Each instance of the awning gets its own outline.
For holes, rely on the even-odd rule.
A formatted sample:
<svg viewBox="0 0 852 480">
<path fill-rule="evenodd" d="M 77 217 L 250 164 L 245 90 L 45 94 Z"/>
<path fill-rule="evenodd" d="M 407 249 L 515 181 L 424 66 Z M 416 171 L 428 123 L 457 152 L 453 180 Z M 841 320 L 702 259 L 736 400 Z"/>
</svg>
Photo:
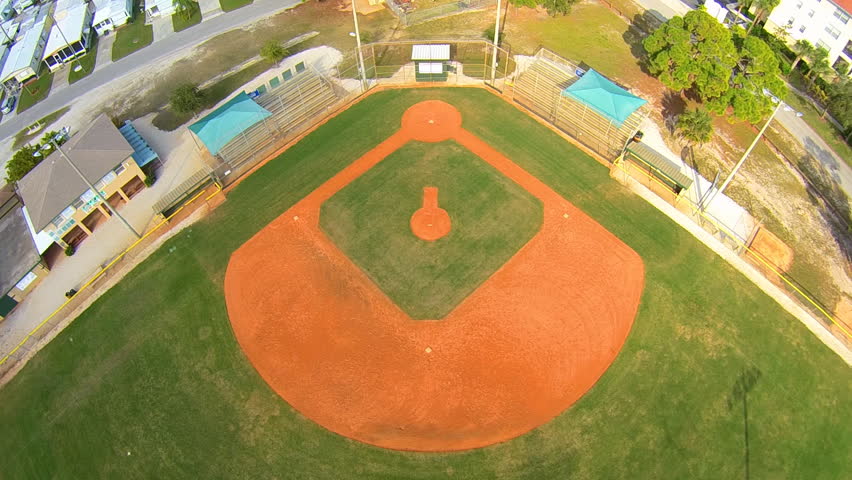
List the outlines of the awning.
<svg viewBox="0 0 852 480">
<path fill-rule="evenodd" d="M 647 102 L 643 99 L 632 94 L 618 86 L 595 71 L 590 69 L 578 80 L 564 90 L 562 94 L 578 101 L 590 107 L 602 115 L 615 122 L 620 126 L 630 115 Z"/>
<path fill-rule="evenodd" d="M 252 100 L 244 91 L 199 121 L 189 127 L 204 144 L 211 154 L 215 155 L 226 145 L 238 135 L 272 114 Z"/>
</svg>

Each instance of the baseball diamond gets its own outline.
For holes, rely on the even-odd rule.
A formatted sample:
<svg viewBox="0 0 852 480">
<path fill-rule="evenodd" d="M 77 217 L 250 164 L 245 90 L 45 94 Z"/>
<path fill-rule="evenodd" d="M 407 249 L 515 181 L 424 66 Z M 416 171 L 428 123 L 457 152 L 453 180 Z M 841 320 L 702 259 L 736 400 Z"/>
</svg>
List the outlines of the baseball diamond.
<svg viewBox="0 0 852 480">
<path fill-rule="evenodd" d="M 610 177 L 609 169 L 504 97 L 485 88 L 377 88 L 343 107 L 229 189 L 219 207 L 173 236 L 89 306 L 0 390 L 0 478 L 459 478 L 463 479 L 736 478 L 835 478 L 848 469 L 852 388 L 847 365 L 782 307 L 671 219 Z M 412 217 L 426 203 L 446 211 L 451 228 L 438 238 L 420 238 L 412 228 Z"/>
</svg>

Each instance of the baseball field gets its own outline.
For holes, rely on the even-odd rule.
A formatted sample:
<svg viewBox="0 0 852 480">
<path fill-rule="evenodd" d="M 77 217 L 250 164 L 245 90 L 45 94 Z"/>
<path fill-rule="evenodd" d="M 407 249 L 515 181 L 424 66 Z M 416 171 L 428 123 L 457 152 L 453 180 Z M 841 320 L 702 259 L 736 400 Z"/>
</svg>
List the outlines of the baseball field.
<svg viewBox="0 0 852 480">
<path fill-rule="evenodd" d="M 791 316 L 668 218 L 609 178 L 607 169 L 531 118 L 484 89 L 396 89 L 373 94 L 344 111 L 239 184 L 218 209 L 165 244 L 99 300 L 40 353 L 0 393 L 0 478 L 839 478 L 852 461 L 852 390 L 847 366 Z M 437 99 L 459 112 L 460 128 L 445 138 L 417 138 L 440 120 L 412 129 L 400 128 L 408 109 Z M 453 224 L 434 243 L 415 238 L 412 212 L 427 205 L 426 187 L 434 187 L 432 202 L 448 211 Z M 408 401 L 417 408 L 417 421 L 435 428 L 412 431 L 364 421 L 365 411 L 392 419 Z M 481 383 L 467 389 L 446 372 L 469 365 Z M 446 412 L 464 394 L 476 401 L 462 422 Z M 559 311 L 585 318 L 577 325 L 540 320 Z M 523 369 L 509 370 L 507 359 L 531 359 Z M 418 439 L 429 439 L 428 452 L 415 451 Z M 494 323 L 483 329 L 481 311 Z M 410 396 L 387 394 L 396 387 Z"/>
</svg>

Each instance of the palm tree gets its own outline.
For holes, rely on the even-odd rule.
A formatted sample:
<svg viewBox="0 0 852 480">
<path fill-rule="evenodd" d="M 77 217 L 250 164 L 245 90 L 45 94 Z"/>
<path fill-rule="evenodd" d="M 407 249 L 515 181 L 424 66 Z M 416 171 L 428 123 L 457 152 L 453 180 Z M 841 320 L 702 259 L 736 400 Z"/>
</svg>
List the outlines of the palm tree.
<svg viewBox="0 0 852 480">
<path fill-rule="evenodd" d="M 692 109 L 688 109 L 678 117 L 676 125 L 679 135 L 687 141 L 692 159 L 694 165 L 694 145 L 708 142 L 712 137 L 713 130 L 712 119 L 709 113 L 703 107 Z"/>
<path fill-rule="evenodd" d="M 816 77 L 820 77 L 831 73 L 833 70 L 828 60 L 829 51 L 822 47 L 817 47 L 808 57 L 810 70 L 806 76 L 809 80 L 812 88 Z"/>
<path fill-rule="evenodd" d="M 813 56 L 816 52 L 816 48 L 807 40 L 801 39 L 796 41 L 792 47 L 792 50 L 797 54 L 791 66 L 791 71 L 795 70 L 796 66 L 803 58 Z"/>
<path fill-rule="evenodd" d="M 173 4 L 181 17 L 185 19 L 189 19 L 192 15 L 192 14 L 197 3 L 193 0 L 173 0 Z"/>
<path fill-rule="evenodd" d="M 780 0 L 753 0 L 751 3 L 756 9 L 755 19 L 749 27 L 747 33 L 750 33 L 751 31 L 758 22 L 770 14 L 772 10 L 780 4 Z"/>
</svg>

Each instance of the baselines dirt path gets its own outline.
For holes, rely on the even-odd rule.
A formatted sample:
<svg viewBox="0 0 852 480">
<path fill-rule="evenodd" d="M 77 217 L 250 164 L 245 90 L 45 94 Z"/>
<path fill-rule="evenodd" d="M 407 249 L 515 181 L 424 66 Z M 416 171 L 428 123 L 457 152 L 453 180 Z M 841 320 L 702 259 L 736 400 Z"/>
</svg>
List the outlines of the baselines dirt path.
<svg viewBox="0 0 852 480">
<path fill-rule="evenodd" d="M 403 116 L 401 129 L 273 221 L 233 254 L 225 276 L 225 293 L 230 318 L 237 339 L 252 364 L 276 392 L 302 414 L 333 432 L 381 447 L 423 451 L 449 451 L 480 447 L 514 438 L 556 417 L 584 394 L 611 364 L 624 342 L 635 317 L 643 285 L 643 265 L 637 254 L 588 216 L 478 138 L 461 128 L 461 116 L 455 108 L 437 100 L 413 105 Z M 443 320 L 417 322 L 406 315 L 319 230 L 319 211 L 326 199 L 410 140 L 435 142 L 454 139 L 540 199 L 545 207 L 541 231 Z M 451 213 L 453 205 L 441 205 Z"/>
</svg>

